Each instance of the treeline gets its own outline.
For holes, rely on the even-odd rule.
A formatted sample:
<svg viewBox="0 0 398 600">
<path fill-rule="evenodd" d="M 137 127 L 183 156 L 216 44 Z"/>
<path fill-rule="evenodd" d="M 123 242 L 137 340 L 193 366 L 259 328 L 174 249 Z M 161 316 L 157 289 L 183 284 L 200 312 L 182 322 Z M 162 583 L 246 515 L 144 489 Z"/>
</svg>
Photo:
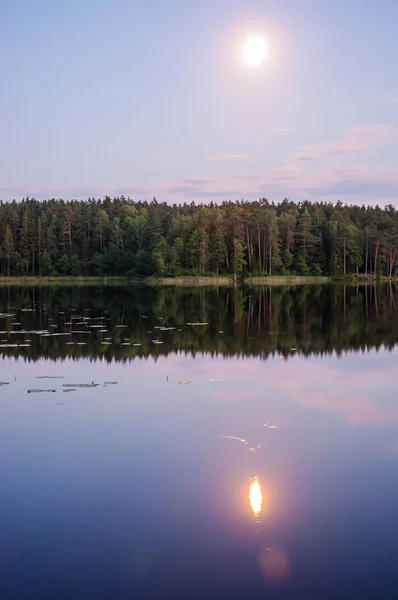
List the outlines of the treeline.
<svg viewBox="0 0 398 600">
<path fill-rule="evenodd" d="M 169 276 L 211 274 L 241 276 L 245 274 L 258 275 L 347 276 L 351 274 L 392 277 L 396 275 L 398 260 L 398 213 L 392 205 L 385 208 L 304 202 L 298 204 L 288 200 L 275 204 L 263 199 L 256 202 L 225 202 L 220 205 L 212 203 L 206 205 L 158 203 L 155 198 L 150 202 L 136 202 L 123 197 L 64 202 L 60 200 L 39 201 L 27 198 L 20 202 L 0 203 L 0 274 L 25 276 L 90 275 L 103 276 L 132 275 L 145 277 L 150 275 Z"/>
</svg>

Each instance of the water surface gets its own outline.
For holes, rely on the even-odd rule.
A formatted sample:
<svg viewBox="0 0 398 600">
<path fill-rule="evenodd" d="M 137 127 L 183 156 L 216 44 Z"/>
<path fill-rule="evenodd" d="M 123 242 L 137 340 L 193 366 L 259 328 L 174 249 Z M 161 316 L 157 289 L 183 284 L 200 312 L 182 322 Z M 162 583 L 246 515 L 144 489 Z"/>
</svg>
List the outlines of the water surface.
<svg viewBox="0 0 398 600">
<path fill-rule="evenodd" d="M 396 344 L 398 340 L 397 291 L 393 286 L 360 288 L 321 287 L 197 290 L 134 288 L 0 288 L 0 380 L 8 385 L 0 385 L 0 597 L 5 598 L 63 599 L 202 598 L 238 599 L 251 596 L 283 599 L 398 598 L 398 504 L 398 377 Z M 65 393 L 65 384 L 90 384 L 100 384 Z M 57 390 L 53 392 L 27 393 L 36 388 Z"/>
</svg>

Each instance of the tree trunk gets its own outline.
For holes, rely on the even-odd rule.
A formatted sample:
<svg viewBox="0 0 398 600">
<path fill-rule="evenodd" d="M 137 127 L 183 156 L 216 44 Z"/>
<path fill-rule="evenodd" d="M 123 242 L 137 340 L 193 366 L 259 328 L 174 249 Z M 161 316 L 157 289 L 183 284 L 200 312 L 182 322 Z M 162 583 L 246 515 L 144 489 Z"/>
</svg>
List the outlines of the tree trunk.
<svg viewBox="0 0 398 600">
<path fill-rule="evenodd" d="M 247 243 L 248 253 L 248 257 L 249 269 L 251 272 L 251 253 L 250 240 L 248 224 L 246 224 Z"/>
<path fill-rule="evenodd" d="M 262 269 L 261 250 L 261 239 L 260 224 L 258 224 L 258 248 L 259 264 L 260 272 Z"/>
<path fill-rule="evenodd" d="M 343 272 L 345 276 L 346 274 L 346 238 L 344 235 L 343 244 Z"/>
<path fill-rule="evenodd" d="M 102 219 L 100 216 L 99 222 L 100 238 L 100 248 L 101 254 L 103 249 L 102 238 Z"/>
<path fill-rule="evenodd" d="M 265 273 L 267 270 L 267 255 L 266 250 L 267 238 L 266 231 L 264 231 L 263 242 L 263 269 Z"/>
<path fill-rule="evenodd" d="M 68 233 L 69 243 L 69 247 L 70 249 L 72 245 L 71 228 L 71 219 L 69 215 L 68 220 Z"/>
<path fill-rule="evenodd" d="M 389 279 L 393 278 L 392 277 L 392 273 L 395 261 L 397 250 L 396 246 L 394 249 L 390 251 L 389 260 Z"/>
<path fill-rule="evenodd" d="M 374 269 L 374 279 L 376 279 L 377 275 L 377 264 L 379 252 L 380 245 L 380 241 L 377 241 L 376 244 L 375 250 Z"/>
</svg>

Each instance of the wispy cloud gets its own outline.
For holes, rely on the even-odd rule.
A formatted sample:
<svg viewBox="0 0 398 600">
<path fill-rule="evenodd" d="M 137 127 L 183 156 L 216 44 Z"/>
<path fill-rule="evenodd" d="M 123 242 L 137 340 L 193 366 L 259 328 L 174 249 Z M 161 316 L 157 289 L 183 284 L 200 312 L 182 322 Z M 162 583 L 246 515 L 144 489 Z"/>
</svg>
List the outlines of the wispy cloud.
<svg viewBox="0 0 398 600">
<path fill-rule="evenodd" d="M 244 173 L 216 176 L 203 185 L 182 185 L 177 182 L 164 183 L 158 195 L 169 201 L 175 200 L 176 194 L 184 201 L 206 198 L 220 200 L 256 199 L 264 197 L 277 201 L 282 199 L 286 196 L 296 201 L 306 199 L 332 201 L 341 200 L 349 202 L 361 202 L 385 204 L 394 203 L 398 195 L 398 175 L 394 169 L 388 169 L 376 166 L 371 167 L 339 168 L 325 168 L 316 170 L 305 168 L 299 168 L 294 164 L 288 164 L 276 169 L 270 169 L 257 173 Z"/>
<path fill-rule="evenodd" d="M 398 127 L 382 124 L 373 126 L 358 126 L 349 128 L 344 131 L 342 136 L 338 139 L 332 140 L 309 146 L 303 147 L 293 158 L 300 161 L 319 160 L 342 157 L 354 157 L 369 154 L 371 150 L 377 147 L 391 142 L 398 137 Z"/>
<path fill-rule="evenodd" d="M 390 203 L 398 206 L 398 173 L 395 169 L 375 164 L 367 166 L 355 165 L 353 161 L 342 162 L 337 159 L 369 154 L 377 147 L 398 140 L 398 127 L 390 125 L 377 125 L 370 127 L 352 127 L 345 130 L 338 138 L 302 148 L 278 166 L 254 172 L 238 162 L 237 156 L 248 158 L 244 155 L 224 155 L 224 160 L 236 160 L 237 167 L 233 173 L 223 173 L 213 176 L 184 177 L 179 179 L 154 181 L 151 185 L 122 184 L 106 188 L 91 186 L 70 188 L 61 186 L 47 186 L 34 182 L 0 188 L 0 198 L 7 200 L 14 198 L 19 199 L 27 195 L 41 199 L 49 198 L 84 199 L 91 197 L 115 196 L 126 195 L 138 200 L 151 199 L 154 195 L 160 200 L 170 202 L 183 202 L 213 200 L 219 202 L 226 200 L 255 200 L 263 196 L 278 202 L 285 197 L 297 201 L 306 200 L 343 201 L 385 205 Z M 223 158 L 219 157 L 221 171 Z"/>
</svg>

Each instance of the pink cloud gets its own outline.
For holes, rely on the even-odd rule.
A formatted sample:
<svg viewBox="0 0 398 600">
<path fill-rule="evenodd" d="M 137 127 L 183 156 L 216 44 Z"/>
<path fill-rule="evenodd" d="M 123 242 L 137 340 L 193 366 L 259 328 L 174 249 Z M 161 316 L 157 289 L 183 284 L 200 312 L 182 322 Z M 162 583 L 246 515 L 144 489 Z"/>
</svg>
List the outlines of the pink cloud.
<svg viewBox="0 0 398 600">
<path fill-rule="evenodd" d="M 392 390 L 398 388 L 398 371 L 391 369 L 392 360 L 386 363 L 386 356 L 381 352 L 375 357 L 372 353 L 373 359 L 360 367 L 354 363 L 347 369 L 342 369 L 339 363 L 334 358 L 305 360 L 298 355 L 287 361 L 271 359 L 265 363 L 259 360 L 231 359 L 227 361 L 211 358 L 206 355 L 195 361 L 195 365 L 178 357 L 168 357 L 168 369 L 173 366 L 181 378 L 192 380 L 192 385 L 209 385 L 208 392 L 215 400 L 228 401 L 248 401 L 256 397 L 258 389 L 267 390 L 274 397 L 283 396 L 304 407 L 325 411 L 338 412 L 349 424 L 361 426 L 384 426 L 398 422 L 398 405 L 384 400 Z M 221 382 L 214 384 L 208 383 L 208 378 L 215 376 L 222 378 Z"/>
<path fill-rule="evenodd" d="M 378 166 L 337 168 L 332 166 L 319 168 L 316 171 L 296 162 L 287 164 L 282 167 L 274 169 L 269 169 L 256 173 L 242 173 L 215 176 L 199 186 L 192 184 L 182 184 L 178 181 L 174 182 L 164 182 L 156 195 L 168 201 L 175 201 L 175 194 L 180 195 L 182 200 L 208 199 L 227 200 L 268 198 L 277 201 L 285 197 L 295 200 L 317 200 L 380 203 L 384 204 L 395 203 L 398 196 L 398 175 L 395 170 Z"/>
<path fill-rule="evenodd" d="M 324 159 L 336 157 L 352 157 L 367 154 L 375 147 L 389 143 L 398 137 L 398 128 L 394 126 L 381 124 L 374 126 L 357 126 L 346 129 L 343 135 L 340 139 L 330 141 L 305 147 L 297 154 L 293 158 L 297 160 L 311 160 Z"/>
<path fill-rule="evenodd" d="M 350 166 L 339 167 L 335 160 L 371 154 L 372 149 L 398 139 L 398 127 L 382 124 L 373 126 L 357 126 L 346 129 L 338 139 L 315 144 L 303 148 L 278 166 L 253 172 L 246 171 L 210 176 L 194 176 L 171 180 L 155 181 L 149 186 L 130 184 L 120 185 L 105 189 L 94 186 L 90 187 L 70 188 L 59 186 L 46 186 L 36 182 L 0 188 L 0 197 L 21 199 L 25 194 L 41 199 L 54 197 L 67 199 L 123 195 L 132 197 L 137 200 L 145 200 L 155 196 L 162 201 L 173 202 L 240 200 L 255 200 L 263 196 L 276 202 L 286 197 L 296 201 L 316 200 L 387 204 L 397 204 L 398 192 L 398 174 L 395 169 L 375 164 L 366 166 Z M 210 158 L 221 163 L 231 161 L 258 160 L 242 154 L 226 154 Z"/>
</svg>

